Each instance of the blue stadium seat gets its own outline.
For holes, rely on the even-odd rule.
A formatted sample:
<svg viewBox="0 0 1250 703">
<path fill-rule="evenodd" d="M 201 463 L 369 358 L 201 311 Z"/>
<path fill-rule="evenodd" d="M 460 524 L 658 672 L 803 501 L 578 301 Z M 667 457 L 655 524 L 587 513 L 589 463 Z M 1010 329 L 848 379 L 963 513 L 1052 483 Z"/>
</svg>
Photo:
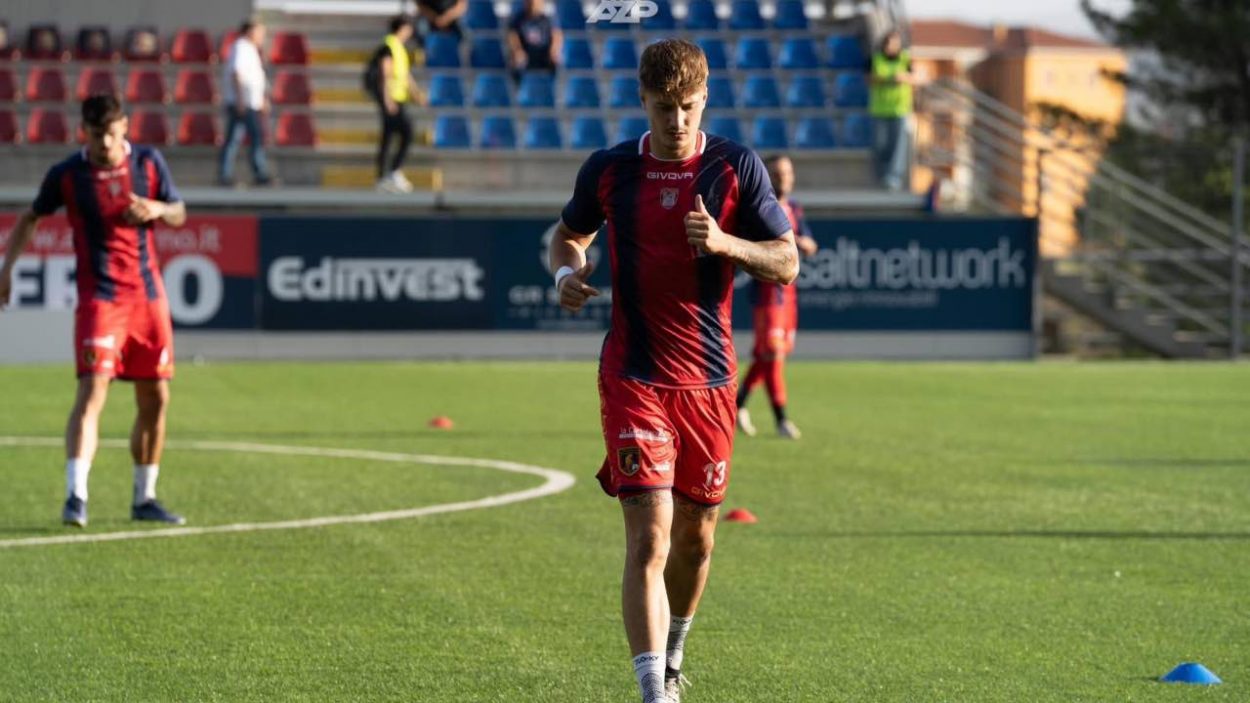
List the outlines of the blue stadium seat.
<svg viewBox="0 0 1250 703">
<path fill-rule="evenodd" d="M 472 104 L 478 108 L 501 107 L 511 107 L 509 82 L 502 73 L 488 72 L 483 72 L 476 75 L 474 82 Z"/>
<path fill-rule="evenodd" d="M 624 108 L 631 109 L 639 107 L 640 103 L 640 88 L 638 80 L 631 75 L 613 77 L 610 86 L 609 108 L 618 109 Z"/>
<path fill-rule="evenodd" d="M 593 76 L 575 76 L 568 77 L 565 85 L 564 102 L 564 108 L 600 108 L 600 99 L 597 81 Z"/>
<path fill-rule="evenodd" d="M 804 0 L 777 0 L 776 11 L 773 22 L 773 28 L 780 30 L 808 30 L 809 22 L 805 12 Z"/>
<path fill-rule="evenodd" d="M 709 134 L 717 135 L 736 142 L 742 143 L 742 134 L 739 120 L 735 117 L 721 116 L 716 116 L 709 120 L 706 130 Z"/>
<path fill-rule="evenodd" d="M 842 124 L 838 142 L 839 146 L 846 148 L 867 148 L 871 146 L 873 135 L 872 119 L 865 113 L 857 112 L 848 114 Z"/>
<path fill-rule="evenodd" d="M 585 37 L 566 37 L 563 42 L 562 53 L 562 67 L 567 70 L 594 69 L 595 63 L 590 43 Z"/>
<path fill-rule="evenodd" d="M 812 74 L 794 76 L 787 89 L 785 100 L 785 106 L 789 108 L 822 108 L 826 106 L 827 101 L 824 88 L 824 83 L 821 76 Z"/>
<path fill-rule="evenodd" d="M 856 72 L 845 72 L 837 74 L 834 84 L 834 103 L 837 108 L 861 108 L 868 105 L 868 86 L 864 74 Z"/>
<path fill-rule="evenodd" d="M 601 117 L 583 115 L 575 118 L 572 125 L 570 145 L 573 149 L 583 150 L 604 148 L 607 144 L 607 137 L 605 127 Z"/>
<path fill-rule="evenodd" d="M 431 107 L 439 108 L 454 107 L 464 107 L 464 91 L 460 77 L 455 74 L 435 74 L 430 77 L 429 92 L 429 102 Z"/>
<path fill-rule="evenodd" d="M 696 39 L 696 43 L 703 51 L 707 59 L 710 71 L 728 70 L 728 53 L 724 41 L 717 37 L 701 37 Z"/>
<path fill-rule="evenodd" d="M 618 143 L 623 141 L 636 140 L 649 130 L 649 124 L 646 117 L 640 116 L 630 116 L 620 119 L 617 125 L 614 142 Z"/>
<path fill-rule="evenodd" d="M 435 148 L 454 149 L 469 148 L 471 144 L 468 121 L 464 115 L 455 115 L 443 114 L 437 116 L 434 129 L 434 144 Z"/>
<path fill-rule="evenodd" d="M 761 37 L 745 37 L 740 39 L 736 47 L 734 65 L 739 70 L 766 70 L 772 67 L 771 51 L 769 39 Z"/>
<path fill-rule="evenodd" d="M 735 94 L 732 81 L 725 75 L 713 75 L 709 77 L 707 85 L 708 91 L 707 107 L 732 109 L 736 105 Z"/>
<path fill-rule="evenodd" d="M 796 128 L 795 137 L 795 144 L 798 149 L 830 149 L 836 147 L 836 141 L 832 124 L 828 118 L 822 117 L 805 117 L 800 120 Z"/>
<path fill-rule="evenodd" d="M 504 56 L 502 43 L 497 36 L 477 36 L 472 39 L 470 57 L 470 64 L 472 68 L 487 69 L 503 69 L 507 67 Z"/>
<path fill-rule="evenodd" d="M 562 31 L 585 31 L 587 27 L 586 18 L 580 0 L 561 0 L 557 3 L 555 23 Z"/>
<path fill-rule="evenodd" d="M 752 131 L 752 147 L 757 150 L 784 149 L 789 148 L 789 141 L 787 135 L 787 126 L 784 118 L 777 116 L 760 116 L 755 119 Z"/>
<path fill-rule="evenodd" d="M 460 44 L 459 38 L 453 34 L 444 32 L 432 32 L 425 39 L 426 67 L 431 68 L 460 68 L 461 64 L 459 48 Z"/>
<path fill-rule="evenodd" d="M 638 56 L 636 48 L 632 39 L 628 37 L 620 37 L 614 36 L 606 39 L 603 46 L 603 68 L 610 70 L 636 70 L 638 66 Z"/>
<path fill-rule="evenodd" d="M 558 119 L 548 116 L 529 118 L 527 125 L 523 144 L 525 149 L 561 149 L 563 144 Z"/>
<path fill-rule="evenodd" d="M 670 32 L 677 29 L 677 24 L 673 14 L 671 0 L 655 0 L 657 7 L 657 14 L 651 17 L 643 18 L 641 23 L 641 27 L 644 31 L 653 32 Z"/>
<path fill-rule="evenodd" d="M 742 103 L 744 107 L 753 109 L 766 108 L 779 108 L 781 104 L 778 87 L 772 76 L 768 74 L 749 75 L 744 85 Z"/>
<path fill-rule="evenodd" d="M 684 29 L 691 31 L 715 31 L 720 29 L 720 21 L 716 14 L 715 6 L 712 0 L 691 0 L 687 7 L 687 14 L 684 24 Z"/>
<path fill-rule="evenodd" d="M 820 59 L 814 42 L 809 38 L 789 38 L 784 41 L 779 52 L 778 64 L 782 69 L 799 70 L 812 70 L 820 67 Z"/>
<path fill-rule="evenodd" d="M 758 0 L 734 0 L 729 21 L 729 28 L 734 31 L 755 31 L 765 29 L 765 23 L 761 15 Z"/>
<path fill-rule="evenodd" d="M 515 149 L 517 144 L 515 126 L 511 117 L 506 115 L 489 115 L 483 118 L 481 134 L 480 145 L 483 149 Z"/>
<path fill-rule="evenodd" d="M 546 72 L 526 72 L 522 76 L 517 95 L 517 102 L 519 106 L 529 108 L 555 108 L 555 80 L 553 74 Z"/>
<path fill-rule="evenodd" d="M 465 18 L 466 24 L 469 30 L 496 30 L 500 27 L 494 8 L 493 0 L 469 0 Z"/>
<path fill-rule="evenodd" d="M 826 42 L 830 59 L 829 66 L 836 69 L 845 69 L 864 70 L 867 66 L 867 61 L 862 47 L 858 38 L 852 35 L 832 35 L 827 38 Z"/>
</svg>

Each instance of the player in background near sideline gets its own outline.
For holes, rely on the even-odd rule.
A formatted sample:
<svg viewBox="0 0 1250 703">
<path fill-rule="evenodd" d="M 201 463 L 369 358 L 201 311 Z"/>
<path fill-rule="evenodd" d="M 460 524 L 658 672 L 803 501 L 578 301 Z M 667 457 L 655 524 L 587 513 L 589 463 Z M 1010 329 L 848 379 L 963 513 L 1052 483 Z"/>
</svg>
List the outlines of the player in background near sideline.
<svg viewBox="0 0 1250 703">
<path fill-rule="evenodd" d="M 756 279 L 753 283 L 752 296 L 755 339 L 752 363 L 740 387 L 737 399 L 737 426 L 748 436 L 755 436 L 756 432 L 746 405 L 750 392 L 762 382 L 766 385 L 774 415 L 778 434 L 786 439 L 798 439 L 801 435 L 797 426 L 786 417 L 787 396 L 784 375 L 784 361 L 794 348 L 798 312 L 796 287 Z M 818 247 L 807 226 L 801 206 L 790 198 L 794 183 L 794 168 L 789 157 L 779 154 L 765 160 L 774 192 L 795 233 L 798 250 L 804 257 L 815 254 Z"/>
<path fill-rule="evenodd" d="M 187 214 L 162 155 L 155 148 L 131 145 L 126 139 L 128 120 L 116 96 L 92 96 L 82 102 L 82 121 L 87 145 L 49 170 L 35 200 L 14 226 L 0 274 L 0 307 L 10 302 L 13 266 L 41 220 L 64 206 L 73 231 L 77 268 L 78 305 L 75 314 L 74 352 L 78 378 L 77 396 L 66 427 L 67 496 L 62 515 L 65 525 L 87 526 L 88 476 L 98 442 L 98 422 L 112 379 L 133 380 L 138 411 L 131 437 L 131 450 L 134 461 L 134 490 L 131 516 L 135 520 L 183 524 L 184 519 L 167 511 L 156 499 L 155 489 L 165 432 L 165 414 L 169 399 L 168 381 L 173 375 L 172 326 L 162 278 L 159 271 L 151 224 L 158 220 L 175 227 L 184 224 Z"/>
<path fill-rule="evenodd" d="M 789 221 L 774 196 L 760 158 L 743 146 L 699 131 L 707 96 L 708 65 L 700 48 L 685 40 L 663 40 L 646 47 L 640 63 L 641 100 L 652 130 L 641 137 L 592 154 L 580 169 L 572 198 L 564 209 L 549 256 L 563 308 L 575 312 L 599 292 L 586 283 L 592 269 L 584 254 L 605 219 L 613 289 L 612 317 L 600 360 L 599 385 L 602 424 L 607 452 L 598 476 L 604 491 L 619 498 L 623 511 L 626 541 L 621 613 L 644 703 L 676 703 L 681 696 L 684 643 L 707 580 L 718 512 L 729 481 L 735 417 L 736 359 L 730 327 L 735 265 L 758 278 L 789 284 L 797 275 L 798 258 Z"/>
</svg>

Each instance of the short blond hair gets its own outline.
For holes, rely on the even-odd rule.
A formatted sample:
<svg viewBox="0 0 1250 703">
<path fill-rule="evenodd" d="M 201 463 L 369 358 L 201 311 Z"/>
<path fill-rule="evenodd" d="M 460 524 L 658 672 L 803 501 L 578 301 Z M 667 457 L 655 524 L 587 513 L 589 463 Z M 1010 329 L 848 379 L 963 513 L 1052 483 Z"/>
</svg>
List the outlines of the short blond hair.
<svg viewBox="0 0 1250 703">
<path fill-rule="evenodd" d="M 643 90 L 674 98 L 684 97 L 694 90 L 706 87 L 709 71 L 706 57 L 701 48 L 691 42 L 681 39 L 665 39 L 647 46 L 640 58 L 639 81 Z"/>
</svg>

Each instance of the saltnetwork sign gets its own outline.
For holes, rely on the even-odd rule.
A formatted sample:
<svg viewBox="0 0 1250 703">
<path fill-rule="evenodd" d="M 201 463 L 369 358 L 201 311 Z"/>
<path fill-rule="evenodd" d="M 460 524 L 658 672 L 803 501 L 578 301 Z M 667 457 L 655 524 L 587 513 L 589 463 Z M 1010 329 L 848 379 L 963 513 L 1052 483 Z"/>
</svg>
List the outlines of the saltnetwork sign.
<svg viewBox="0 0 1250 703">
<path fill-rule="evenodd" d="M 800 289 L 812 288 L 826 290 L 841 289 L 936 290 L 1022 289 L 1031 285 L 1027 250 L 1014 245 L 1008 237 L 1000 237 L 992 249 L 977 247 L 952 248 L 911 240 L 904 246 L 885 248 L 866 246 L 858 241 L 839 236 L 832 247 L 823 249 L 802 263 L 798 284 Z"/>
</svg>

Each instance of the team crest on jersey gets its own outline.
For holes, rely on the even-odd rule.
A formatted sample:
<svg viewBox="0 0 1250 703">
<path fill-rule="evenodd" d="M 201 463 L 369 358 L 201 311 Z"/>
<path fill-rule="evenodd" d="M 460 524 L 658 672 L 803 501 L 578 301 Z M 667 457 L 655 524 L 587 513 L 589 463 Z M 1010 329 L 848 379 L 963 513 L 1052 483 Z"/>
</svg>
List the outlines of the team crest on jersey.
<svg viewBox="0 0 1250 703">
<path fill-rule="evenodd" d="M 672 209 L 676 205 L 679 192 L 677 188 L 662 188 L 660 192 L 661 196 L 661 205 L 666 209 Z"/>
<path fill-rule="evenodd" d="M 641 449 L 638 447 L 625 447 L 618 450 L 618 466 L 620 471 L 623 475 L 628 477 L 637 474 L 641 467 Z"/>
<path fill-rule="evenodd" d="M 83 349 L 82 356 L 84 364 L 89 367 L 94 366 L 98 358 L 96 351 L 92 348 Z"/>
<path fill-rule="evenodd" d="M 120 182 L 116 180 L 113 180 L 108 183 L 108 188 L 111 196 L 115 198 L 119 196 L 122 190 L 122 186 Z"/>
</svg>

